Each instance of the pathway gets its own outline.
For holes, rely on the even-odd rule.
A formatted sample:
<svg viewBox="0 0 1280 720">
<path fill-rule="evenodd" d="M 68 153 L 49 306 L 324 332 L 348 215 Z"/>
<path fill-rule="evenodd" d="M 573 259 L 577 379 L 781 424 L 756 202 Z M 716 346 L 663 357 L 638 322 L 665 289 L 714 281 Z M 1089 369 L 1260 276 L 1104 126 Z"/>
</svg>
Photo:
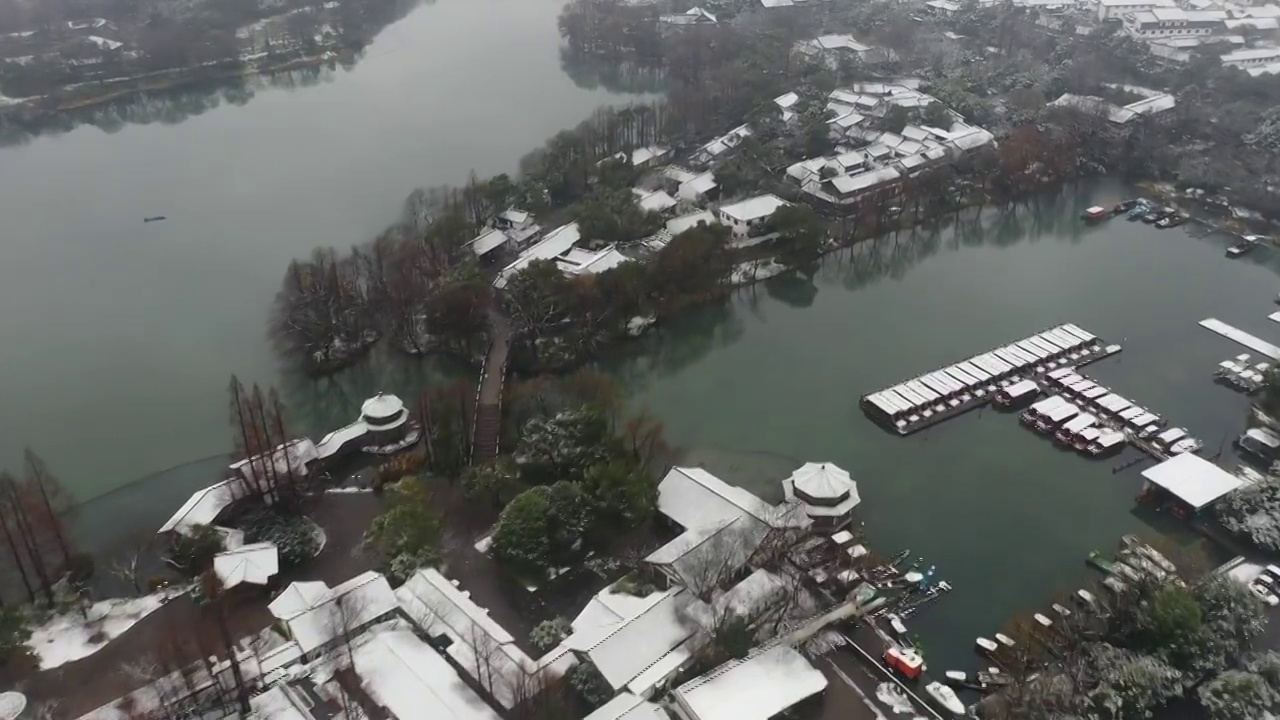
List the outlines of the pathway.
<svg viewBox="0 0 1280 720">
<path fill-rule="evenodd" d="M 510 329 L 508 319 L 497 308 L 491 308 L 489 312 L 491 345 L 485 359 L 482 379 L 479 391 L 473 439 L 473 462 L 480 463 L 493 459 L 497 455 L 501 429 L 501 399 L 505 369 L 510 343 Z"/>
</svg>

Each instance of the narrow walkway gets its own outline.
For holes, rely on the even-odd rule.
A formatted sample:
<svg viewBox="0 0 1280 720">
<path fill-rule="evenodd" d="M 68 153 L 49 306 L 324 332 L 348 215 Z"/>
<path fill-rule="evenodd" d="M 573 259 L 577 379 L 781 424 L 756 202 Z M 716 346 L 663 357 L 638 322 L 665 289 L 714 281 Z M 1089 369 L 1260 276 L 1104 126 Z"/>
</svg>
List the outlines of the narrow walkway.
<svg viewBox="0 0 1280 720">
<path fill-rule="evenodd" d="M 480 387 L 473 439 L 473 462 L 480 463 L 493 459 L 497 455 L 501 429 L 501 399 L 505 366 L 509 350 L 510 328 L 507 318 L 496 307 L 489 310 L 491 346 L 485 360 L 483 380 Z"/>
</svg>

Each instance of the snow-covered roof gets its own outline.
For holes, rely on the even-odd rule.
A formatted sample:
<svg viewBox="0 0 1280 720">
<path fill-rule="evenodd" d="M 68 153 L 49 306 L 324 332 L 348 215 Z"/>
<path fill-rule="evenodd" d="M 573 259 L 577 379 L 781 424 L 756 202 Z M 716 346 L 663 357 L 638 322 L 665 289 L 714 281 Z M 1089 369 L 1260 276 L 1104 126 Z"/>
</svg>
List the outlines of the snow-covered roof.
<svg viewBox="0 0 1280 720">
<path fill-rule="evenodd" d="M 674 692 L 675 701 L 691 720 L 768 720 L 805 699 L 823 691 L 827 685 L 827 678 L 797 651 L 787 646 L 775 646 L 755 653 L 742 660 L 733 660 L 705 675 L 680 686 Z"/>
<path fill-rule="evenodd" d="M 497 288 L 504 288 L 510 277 L 524 269 L 533 262 L 539 260 L 552 260 L 572 248 L 581 240 L 579 224 L 575 222 L 560 227 L 547 234 L 543 239 L 526 249 L 518 258 L 503 269 L 494 283 Z"/>
<path fill-rule="evenodd" d="M 595 274 L 607 271 L 632 260 L 631 258 L 621 253 L 613 245 L 597 251 L 590 251 L 575 248 L 564 255 L 557 263 L 562 272 L 577 275 Z"/>
<path fill-rule="evenodd" d="M 170 518 L 157 532 L 162 533 L 174 531 L 184 535 L 189 534 L 196 526 L 212 524 L 223 511 L 237 500 L 245 498 L 251 494 L 251 490 L 244 478 L 233 478 L 205 488 L 194 493 Z"/>
<path fill-rule="evenodd" d="M 702 468 L 690 467 L 673 467 L 659 484 L 658 511 L 686 529 L 721 525 L 725 522 L 745 515 L 769 525 L 777 525 L 782 519 L 778 508 L 771 506 L 747 490 L 729 485 Z"/>
<path fill-rule="evenodd" d="M 680 604 L 688 599 L 687 590 L 673 589 L 655 596 L 655 600 L 636 615 L 613 624 L 576 632 L 564 641 L 566 646 L 588 656 L 603 676 L 616 691 L 625 688 L 642 695 L 650 688 L 632 686 L 632 682 L 653 666 L 673 655 L 682 663 L 692 650 L 686 646 L 695 633 L 694 624 L 684 621 L 679 611 Z M 663 679 L 657 676 L 653 682 Z"/>
<path fill-rule="evenodd" d="M 769 217 L 780 208 L 791 204 L 773 194 L 764 194 L 719 208 L 722 214 L 741 222 L 745 222 Z"/>
<path fill-rule="evenodd" d="M 213 559 L 213 570 L 225 589 L 244 583 L 266 585 L 271 577 L 279 572 L 278 552 L 275 543 L 261 542 L 244 545 L 236 549 L 216 554 Z"/>
<path fill-rule="evenodd" d="M 677 200 L 664 191 L 660 190 L 654 191 L 648 191 L 633 187 L 632 192 L 636 197 L 637 204 L 643 209 L 647 211 L 662 212 L 678 204 Z"/>
<path fill-rule="evenodd" d="M 265 692 L 253 696 L 250 700 L 250 707 L 259 717 L 270 720 L 312 720 L 312 716 L 307 707 L 309 703 L 305 703 L 302 699 L 297 697 L 292 687 L 286 683 L 278 683 Z"/>
<path fill-rule="evenodd" d="M 752 131 L 749 125 L 744 124 L 709 142 L 700 148 L 700 153 L 715 157 L 736 146 L 744 139 L 752 135 Z"/>
<path fill-rule="evenodd" d="M 871 46 L 860 43 L 851 34 L 828 34 L 813 39 L 804 43 L 806 48 L 819 51 L 845 50 L 857 53 L 862 53 L 871 50 Z"/>
<path fill-rule="evenodd" d="M 1261 48 L 1244 49 L 1231 52 L 1221 56 L 1221 60 L 1223 64 L 1231 64 L 1245 62 L 1255 62 L 1265 60 L 1276 59 L 1280 60 L 1280 47 L 1259 47 Z"/>
<path fill-rule="evenodd" d="M 508 631 L 489 617 L 488 612 L 471 600 L 470 596 L 433 568 L 425 568 L 418 571 L 395 592 L 400 607 L 418 626 L 431 635 L 445 635 L 453 642 L 446 651 L 459 665 L 474 676 L 477 672 L 477 658 L 484 665 L 482 677 L 476 677 L 503 707 L 510 709 L 520 702 L 522 690 L 528 689 L 527 678 L 541 671 L 552 677 L 560 677 L 575 660 L 565 647 L 557 647 L 538 660 L 531 659 L 516 644 Z"/>
<path fill-rule="evenodd" d="M 397 599 L 382 573 L 367 571 L 331 589 L 323 583 L 294 583 L 268 606 L 274 616 L 285 624 L 291 637 L 306 654 L 320 648 L 344 633 L 343 625 L 352 628 L 363 625 L 392 612 L 398 607 Z M 322 586 L 325 592 L 318 592 Z"/>
<path fill-rule="evenodd" d="M 571 627 L 575 633 L 612 625 L 638 614 L 662 598 L 663 592 L 654 592 L 647 596 L 641 597 L 621 592 L 613 592 L 612 587 L 607 587 L 592 597 L 571 623 Z"/>
<path fill-rule="evenodd" d="M 708 171 L 698 175 L 681 184 L 678 189 L 677 193 L 680 197 L 688 199 L 695 200 L 718 186 L 713 172 Z"/>
<path fill-rule="evenodd" d="M 497 249 L 508 242 L 509 238 L 506 233 L 502 230 L 494 228 L 488 231 L 479 236 L 470 242 L 468 246 L 477 257 L 481 257 L 492 251 Z"/>
<path fill-rule="evenodd" d="M 335 455 L 348 443 L 363 437 L 369 432 L 369 425 L 360 419 L 350 424 L 337 429 L 325 435 L 316 445 L 318 457 L 322 459 Z"/>
<path fill-rule="evenodd" d="M 666 224 L 666 230 L 673 235 L 677 235 L 700 224 L 713 225 L 719 224 L 715 214 L 709 211 L 704 210 L 698 212 L 681 216 L 668 221 Z"/>
<path fill-rule="evenodd" d="M 769 531 L 768 526 L 747 515 L 711 525 L 691 528 L 647 556 L 644 561 L 655 565 L 670 566 L 688 587 L 701 591 L 746 565 Z"/>
<path fill-rule="evenodd" d="M 353 651 L 353 664 L 364 688 L 377 703 L 385 708 L 398 720 L 499 720 L 499 716 L 462 679 L 446 660 L 406 628 L 380 631 L 369 634 L 367 641 L 357 644 Z"/>
<path fill-rule="evenodd" d="M 849 175 L 837 175 L 828 180 L 840 194 L 845 195 L 863 191 L 878 185 L 896 180 L 901 176 L 898 170 L 892 167 L 886 167 L 871 171 Z"/>
<path fill-rule="evenodd" d="M 496 216 L 500 219 L 515 225 L 521 225 L 529 221 L 531 216 L 528 212 L 514 208 L 510 208 Z"/>
<path fill-rule="evenodd" d="M 788 109 L 794 106 L 799 100 L 799 95 L 795 92 L 788 92 L 774 99 L 774 103 L 783 109 Z"/>
<path fill-rule="evenodd" d="M 1219 468 L 1211 462 L 1191 453 L 1182 453 L 1142 472 L 1143 477 L 1153 484 L 1165 489 L 1194 509 L 1200 509 L 1242 486 L 1245 482 L 1234 475 Z"/>
<path fill-rule="evenodd" d="M 296 474 L 305 474 L 307 465 L 319 457 L 315 442 L 305 437 L 292 440 L 273 449 L 270 453 L 270 460 L 276 473 L 264 473 L 263 483 L 273 482 L 275 476 L 286 476 L 291 469 Z M 252 481 L 257 474 L 266 469 L 267 453 L 260 454 L 235 462 L 229 466 L 232 473 L 239 473 Z"/>
<path fill-rule="evenodd" d="M 857 492 L 856 484 L 847 471 L 832 463 L 825 462 L 819 463 L 809 462 L 794 471 L 788 480 L 797 491 L 813 498 L 838 499 Z"/>
<path fill-rule="evenodd" d="M 587 716 L 583 720 L 670 720 L 670 716 L 663 710 L 661 706 L 628 692 L 623 692 Z"/>
<path fill-rule="evenodd" d="M 633 166 L 640 167 L 652 161 L 666 156 L 670 151 L 670 149 L 654 145 L 634 149 L 631 154 L 631 162 Z"/>
<path fill-rule="evenodd" d="M 717 19 L 715 15 L 704 9 L 699 7 L 695 7 L 683 13 L 664 15 L 659 17 L 660 22 L 676 25 L 685 25 L 701 23 L 712 24 L 716 23 Z"/>
<path fill-rule="evenodd" d="M 721 618 L 731 615 L 751 616 L 757 613 L 772 600 L 787 592 L 788 586 L 779 576 L 763 568 L 753 571 L 749 576 L 715 599 L 713 605 Z"/>
<path fill-rule="evenodd" d="M 396 418 L 405 412 L 405 406 L 402 400 L 395 395 L 380 392 L 376 395 L 364 401 L 361 407 L 361 416 L 368 420 L 388 420 Z"/>
<path fill-rule="evenodd" d="M 121 42 L 98 36 L 87 36 L 87 40 L 91 42 L 103 50 L 114 50 L 124 46 Z"/>
<path fill-rule="evenodd" d="M 665 167 L 661 171 L 662 175 L 673 180 L 678 183 L 685 183 L 697 176 L 698 174 L 680 166 L 670 165 Z"/>
</svg>

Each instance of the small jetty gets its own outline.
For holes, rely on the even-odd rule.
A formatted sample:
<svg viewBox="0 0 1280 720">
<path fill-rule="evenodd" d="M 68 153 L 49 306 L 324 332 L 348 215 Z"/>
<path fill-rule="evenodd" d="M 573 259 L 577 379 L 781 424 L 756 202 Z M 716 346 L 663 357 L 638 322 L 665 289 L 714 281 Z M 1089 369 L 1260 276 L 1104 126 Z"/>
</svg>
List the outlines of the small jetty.
<svg viewBox="0 0 1280 720">
<path fill-rule="evenodd" d="M 1274 361 L 1280 361 L 1280 347 L 1214 318 L 1209 318 L 1198 322 L 1201 326 L 1242 345 L 1249 349 L 1262 354 Z"/>
<path fill-rule="evenodd" d="M 1159 415 L 1119 395 L 1088 377 L 1069 369 L 1049 372 L 1044 379 L 1044 390 L 1050 397 L 1031 406 L 1022 417 L 1023 424 L 1087 455 L 1099 457 L 1118 450 L 1121 443 L 1125 441 L 1161 462 L 1172 455 L 1200 450 L 1203 444 L 1182 428 L 1166 428 L 1167 421 Z"/>
<path fill-rule="evenodd" d="M 1107 343 L 1076 325 L 1067 323 L 1034 335 L 862 397 L 860 405 L 871 419 L 892 432 L 905 436 L 987 404 L 1002 389 L 1027 380 L 1036 380 L 1057 369 L 1080 367 L 1120 352 L 1121 346 Z"/>
</svg>

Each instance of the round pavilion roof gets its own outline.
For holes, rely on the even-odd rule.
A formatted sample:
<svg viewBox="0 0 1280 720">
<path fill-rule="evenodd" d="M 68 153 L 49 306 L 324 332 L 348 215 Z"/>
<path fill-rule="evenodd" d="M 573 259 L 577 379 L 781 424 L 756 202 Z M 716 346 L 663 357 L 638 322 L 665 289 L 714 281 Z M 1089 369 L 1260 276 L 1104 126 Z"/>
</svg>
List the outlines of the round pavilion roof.
<svg viewBox="0 0 1280 720">
<path fill-rule="evenodd" d="M 384 421 L 393 419 L 406 410 L 404 404 L 396 395 L 380 393 L 365 401 L 361 407 L 361 414 L 363 418 L 376 421 L 380 420 Z"/>
<path fill-rule="evenodd" d="M 825 463 L 807 463 L 793 473 L 790 478 L 796 491 L 806 496 L 817 499 L 838 499 L 856 491 L 856 484 L 847 472 L 834 464 Z"/>
</svg>

